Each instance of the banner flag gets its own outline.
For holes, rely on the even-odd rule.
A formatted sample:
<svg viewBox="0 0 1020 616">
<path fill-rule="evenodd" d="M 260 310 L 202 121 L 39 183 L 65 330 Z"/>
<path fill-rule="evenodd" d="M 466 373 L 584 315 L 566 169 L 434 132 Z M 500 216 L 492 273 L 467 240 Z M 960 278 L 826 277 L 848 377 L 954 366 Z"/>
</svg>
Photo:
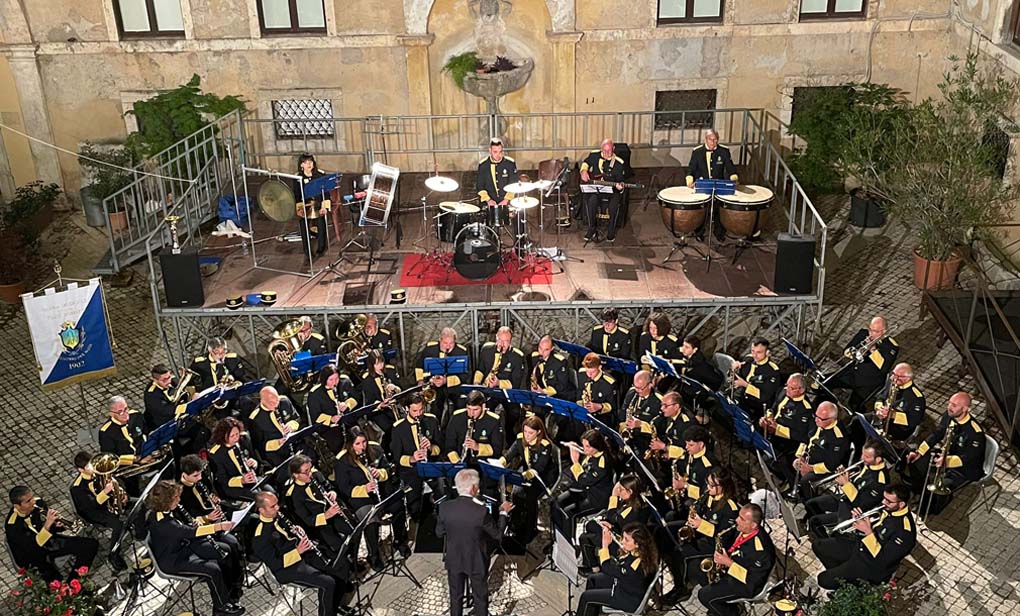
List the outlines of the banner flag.
<svg viewBox="0 0 1020 616">
<path fill-rule="evenodd" d="M 93 278 L 84 285 L 68 281 L 66 290 L 60 291 L 52 287 L 45 289 L 41 295 L 26 292 L 22 297 L 43 390 L 50 391 L 81 382 L 113 375 L 116 371 L 100 278 Z"/>
</svg>

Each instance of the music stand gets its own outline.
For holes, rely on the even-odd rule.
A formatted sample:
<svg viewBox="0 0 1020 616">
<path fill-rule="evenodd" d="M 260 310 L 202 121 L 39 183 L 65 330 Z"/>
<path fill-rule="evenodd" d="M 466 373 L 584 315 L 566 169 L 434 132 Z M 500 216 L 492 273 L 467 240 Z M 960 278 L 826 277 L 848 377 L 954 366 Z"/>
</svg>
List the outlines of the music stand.
<svg viewBox="0 0 1020 616">
<path fill-rule="evenodd" d="M 596 194 L 613 194 L 614 190 L 614 185 L 588 184 L 580 184 L 580 189 L 584 200 L 588 199 L 589 195 Z M 594 213 L 596 219 L 594 227 L 596 231 L 595 237 L 591 239 L 585 239 L 583 247 L 587 247 L 588 244 L 598 239 L 598 212 L 599 208 L 597 204 Z M 610 221 L 609 224 L 612 225 L 616 221 Z M 598 203 L 601 204 L 601 196 Z"/>
<path fill-rule="evenodd" d="M 554 344 L 569 354 L 583 357 L 589 353 L 594 352 L 585 346 L 568 342 L 560 339 L 553 339 Z"/>
<path fill-rule="evenodd" d="M 637 362 L 612 356 L 599 354 L 600 359 L 604 368 L 610 371 L 630 375 L 636 374 L 640 370 L 640 366 Z"/>
<path fill-rule="evenodd" d="M 137 455 L 139 460 L 155 453 L 162 447 L 171 443 L 177 437 L 179 419 L 173 419 L 161 425 L 151 432 L 141 446 Z"/>
<path fill-rule="evenodd" d="M 297 456 L 300 452 L 294 452 L 282 462 L 268 471 L 261 477 L 257 479 L 255 484 L 253 484 L 251 490 L 253 493 L 258 492 L 262 485 L 267 481 L 274 477 L 278 473 L 280 469 L 285 468 L 293 458 Z"/>
<path fill-rule="evenodd" d="M 173 464 L 173 460 L 168 460 L 166 464 L 155 474 L 143 490 L 131 510 L 125 518 L 121 533 L 116 539 L 111 547 L 111 554 L 118 554 L 125 532 L 131 527 L 132 521 L 136 519 L 144 510 L 145 499 L 158 482 Z M 140 567 L 140 562 L 137 552 L 132 550 L 136 566 L 130 575 L 129 581 L 131 589 L 125 604 L 124 614 L 128 614 L 132 612 L 149 579 Z M 170 599 L 161 589 L 156 588 L 157 592 L 165 598 Z M 155 559 L 154 555 L 150 554 L 150 558 Z"/>
<path fill-rule="evenodd" d="M 894 467 L 898 465 L 900 457 L 893 445 L 882 435 L 876 429 L 862 414 L 854 413 L 853 420 L 860 424 L 866 435 L 866 440 L 871 440 L 879 444 L 883 449 L 882 455 L 885 457 L 886 453 L 892 454 L 893 462 L 889 467 Z"/>
<path fill-rule="evenodd" d="M 336 358 L 336 353 L 330 353 L 312 356 L 310 351 L 300 351 L 295 353 L 291 360 L 289 369 L 292 377 L 299 377 L 308 374 L 317 372 L 327 365 L 333 363 Z"/>
<path fill-rule="evenodd" d="M 468 373 L 468 358 L 465 354 L 460 356 L 450 356 L 442 358 L 424 358 L 423 370 L 429 377 L 434 376 L 444 376 L 464 374 Z"/>
<path fill-rule="evenodd" d="M 694 189 L 695 193 L 710 195 L 709 208 L 709 219 L 706 231 L 707 250 L 702 259 L 708 263 L 706 271 L 709 271 L 713 260 L 712 253 L 712 240 L 714 236 L 715 213 L 715 199 L 717 195 L 731 195 L 735 193 L 736 186 L 736 182 L 731 180 L 711 179 L 701 179 L 695 181 Z"/>
<path fill-rule="evenodd" d="M 773 476 L 759 450 L 756 455 L 760 468 L 767 483 L 773 492 L 779 496 L 778 500 L 782 519 L 787 530 L 784 551 L 783 570 L 785 576 L 788 571 L 788 560 L 793 550 L 789 547 L 791 536 L 799 545 L 802 539 L 795 514 L 789 504 L 783 499 Z M 763 522 L 768 519 L 767 512 L 763 510 Z M 768 500 L 767 496 L 763 501 L 767 507 Z"/>
<path fill-rule="evenodd" d="M 827 387 L 827 383 L 841 372 L 846 366 L 842 367 L 830 376 L 826 377 L 811 358 L 790 341 L 785 338 L 781 338 L 792 360 L 797 364 L 803 367 L 807 375 L 829 396 L 834 400 L 838 399 L 832 391 Z M 853 361 L 846 365 L 852 365 Z"/>
</svg>

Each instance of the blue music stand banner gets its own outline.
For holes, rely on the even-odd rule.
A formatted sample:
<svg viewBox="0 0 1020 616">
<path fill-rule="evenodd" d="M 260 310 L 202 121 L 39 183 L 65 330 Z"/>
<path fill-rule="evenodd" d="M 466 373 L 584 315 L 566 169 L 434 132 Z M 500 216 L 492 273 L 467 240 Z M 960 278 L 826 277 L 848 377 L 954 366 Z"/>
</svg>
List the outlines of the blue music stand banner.
<svg viewBox="0 0 1020 616">
<path fill-rule="evenodd" d="M 866 438 L 880 444 L 883 449 L 882 455 L 887 461 L 891 457 L 894 463 L 898 463 L 900 458 L 892 444 L 878 432 L 876 427 L 871 424 L 861 413 L 853 413 L 853 420 L 858 422 L 866 434 Z M 858 455 L 862 452 L 856 452 Z"/>
<path fill-rule="evenodd" d="M 589 353 L 593 352 L 592 350 L 584 346 L 557 339 L 553 339 L 554 344 L 561 349 L 569 354 L 583 357 Z"/>
<path fill-rule="evenodd" d="M 509 401 L 506 392 L 509 391 L 501 388 L 496 388 L 477 385 L 464 385 L 460 388 L 465 395 L 473 391 L 479 391 L 485 395 L 488 400 Z"/>
<path fill-rule="evenodd" d="M 241 397 L 259 392 L 266 384 L 266 379 L 263 378 L 247 382 L 238 387 L 228 388 L 223 388 L 219 397 L 220 400 L 235 400 Z"/>
<path fill-rule="evenodd" d="M 625 439 L 618 432 L 601 421 L 594 416 L 589 415 L 590 417 L 590 421 L 595 429 L 602 433 L 610 439 L 614 441 L 622 448 L 627 447 Z"/>
<path fill-rule="evenodd" d="M 290 374 L 294 376 L 317 372 L 327 365 L 335 362 L 336 355 L 331 353 L 312 356 L 309 351 L 301 351 L 294 354 L 290 364 Z"/>
<path fill-rule="evenodd" d="M 817 366 L 809 356 L 801 351 L 798 347 L 788 340 L 784 338 L 782 340 L 791 358 L 796 363 L 809 371 L 813 371 L 817 370 Z"/>
<path fill-rule="evenodd" d="M 506 484 L 518 486 L 523 486 L 530 485 L 528 481 L 524 478 L 523 474 L 515 470 L 500 466 L 490 464 L 483 461 L 479 460 L 478 465 L 483 475 L 488 478 L 494 481 L 504 480 Z"/>
<path fill-rule="evenodd" d="M 418 476 L 424 479 L 434 478 L 453 477 L 458 472 L 467 466 L 462 463 L 440 462 L 420 462 L 415 465 Z"/>
<path fill-rule="evenodd" d="M 303 196 L 308 197 L 313 195 L 317 195 L 330 192 L 338 187 L 340 179 L 342 175 L 338 173 L 326 174 L 314 179 L 303 185 Z"/>
<path fill-rule="evenodd" d="M 424 362 L 423 371 L 431 375 L 453 375 L 466 374 L 468 371 L 468 360 L 467 356 L 452 356 L 454 357 L 436 358 L 425 358 Z"/>
<path fill-rule="evenodd" d="M 702 179 L 696 180 L 694 189 L 696 193 L 704 194 L 725 195 L 733 195 L 736 191 L 736 182 L 731 180 L 717 179 Z"/>
<path fill-rule="evenodd" d="M 636 362 L 606 355 L 599 355 L 603 365 L 608 370 L 628 375 L 632 375 L 640 370 L 640 365 Z"/>
<path fill-rule="evenodd" d="M 675 366 L 668 360 L 659 356 L 654 355 L 647 351 L 645 356 L 649 361 L 650 365 L 656 370 L 679 379 L 682 377 L 676 370 Z"/>
<path fill-rule="evenodd" d="M 776 456 L 771 442 L 761 433 L 755 430 L 753 420 L 737 405 L 724 395 L 718 392 L 712 392 L 712 396 L 716 399 L 720 406 L 732 419 L 736 436 L 744 445 L 750 445 L 754 448 L 761 451 L 774 460 Z"/>
<path fill-rule="evenodd" d="M 592 419 L 587 409 L 575 402 L 550 397 L 547 404 L 553 413 L 559 415 L 574 419 L 583 423 L 591 423 Z"/>
<path fill-rule="evenodd" d="M 178 432 L 178 421 L 175 419 L 167 422 L 158 427 L 150 433 L 140 448 L 138 456 L 141 459 L 154 453 L 162 447 L 172 442 Z"/>
<path fill-rule="evenodd" d="M 526 390 L 516 389 L 503 390 L 508 400 L 514 404 L 546 407 L 550 407 L 551 403 L 549 402 L 550 396 L 543 394 Z"/>
</svg>

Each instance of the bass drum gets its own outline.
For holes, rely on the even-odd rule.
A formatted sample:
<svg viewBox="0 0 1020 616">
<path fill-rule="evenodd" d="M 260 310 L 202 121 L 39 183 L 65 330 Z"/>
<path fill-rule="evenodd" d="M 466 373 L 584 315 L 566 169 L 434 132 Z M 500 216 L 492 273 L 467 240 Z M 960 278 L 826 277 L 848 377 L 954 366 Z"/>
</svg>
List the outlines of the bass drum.
<svg viewBox="0 0 1020 616">
<path fill-rule="evenodd" d="M 259 206 L 269 219 L 279 222 L 289 222 L 296 214 L 296 202 L 291 187 L 279 179 L 269 179 L 260 186 L 257 197 Z"/>
<path fill-rule="evenodd" d="M 498 234 L 491 228 L 480 223 L 471 223 L 463 228 L 456 236 L 453 258 L 453 264 L 456 271 L 465 278 L 471 280 L 484 280 L 489 278 L 497 272 L 501 265 L 501 248 Z"/>
</svg>

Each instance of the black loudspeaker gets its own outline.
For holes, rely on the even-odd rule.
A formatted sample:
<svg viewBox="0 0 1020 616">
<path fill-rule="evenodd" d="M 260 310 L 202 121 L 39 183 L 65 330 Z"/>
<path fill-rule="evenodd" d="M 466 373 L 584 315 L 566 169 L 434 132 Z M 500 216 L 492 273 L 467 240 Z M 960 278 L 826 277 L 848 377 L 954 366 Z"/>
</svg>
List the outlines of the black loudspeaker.
<svg viewBox="0 0 1020 616">
<path fill-rule="evenodd" d="M 808 294 L 812 292 L 814 268 L 814 256 L 816 242 L 814 236 L 798 236 L 782 233 L 777 238 L 774 286 L 774 291 L 778 293 L 797 294 Z"/>
<path fill-rule="evenodd" d="M 179 254 L 174 254 L 167 252 L 160 254 L 160 262 L 167 305 L 171 307 L 201 307 L 204 303 L 204 293 L 198 255 L 197 251 L 193 249 L 186 249 Z"/>
</svg>

